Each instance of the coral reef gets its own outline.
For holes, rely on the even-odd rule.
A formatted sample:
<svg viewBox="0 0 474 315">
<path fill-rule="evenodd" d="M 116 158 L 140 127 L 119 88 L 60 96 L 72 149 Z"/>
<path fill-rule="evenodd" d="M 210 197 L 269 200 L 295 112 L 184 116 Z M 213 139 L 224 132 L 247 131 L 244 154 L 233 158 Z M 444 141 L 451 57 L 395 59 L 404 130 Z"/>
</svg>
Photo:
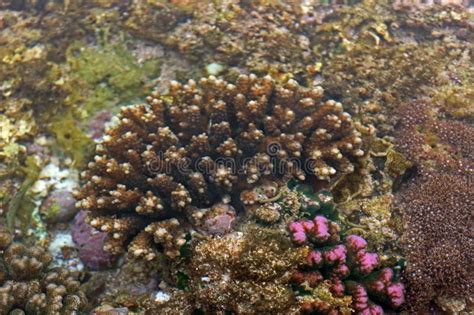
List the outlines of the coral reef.
<svg viewBox="0 0 474 315">
<path fill-rule="evenodd" d="M 311 47 L 308 39 L 302 31 L 301 19 L 303 14 L 302 10 L 298 4 L 276 1 L 271 5 L 263 5 L 257 1 L 240 2 L 236 1 L 230 1 L 217 6 L 208 6 L 202 13 L 172 29 L 163 39 L 158 39 L 163 44 L 179 51 L 185 56 L 207 64 L 215 63 L 222 64 L 226 67 L 235 67 L 242 68 L 261 75 L 270 73 L 279 78 L 293 77 L 301 79 L 307 76 L 315 62 L 312 56 Z"/>
<path fill-rule="evenodd" d="M 461 7 L 461 0 L 409 1 L 152 0 L 84 0 L 78 1 L 0 0 L 0 223 L 25 244 L 12 243 L 12 236 L 0 230 L 0 313 L 67 314 L 87 312 L 74 273 L 52 267 L 82 268 L 72 244 L 71 233 L 84 264 L 87 294 L 95 313 L 153 312 L 162 314 L 237 313 L 365 312 L 380 313 L 382 304 L 386 311 L 469 313 L 474 305 L 469 264 L 472 260 L 470 221 L 473 169 L 473 35 L 472 10 Z M 70 194 L 77 185 L 77 172 L 84 169 L 94 150 L 93 139 L 100 142 L 78 200 L 90 214 L 82 210 L 70 226 L 68 222 L 78 209 L 72 208 Z M 401 300 L 398 278 L 401 248 L 406 256 L 407 303 L 401 309 L 395 307 Z M 319 192 L 285 187 L 287 179 L 303 179 Z M 148 104 L 127 107 L 115 118 L 120 106 L 141 102 L 155 87 L 157 91 L 148 100 Z M 221 77 L 180 85 L 172 81 L 198 80 L 203 74 Z M 241 73 L 256 73 L 261 77 L 247 76 L 248 84 L 237 77 Z M 114 264 L 116 257 L 128 247 L 130 254 Z M 29 243 L 47 246 L 50 255 Z M 351 274 L 341 280 L 347 267 Z M 404 227 L 403 240 L 397 240 Z"/>
<path fill-rule="evenodd" d="M 472 233 L 470 229 L 472 218 L 472 196 L 474 192 L 472 182 L 474 171 L 473 149 L 474 129 L 463 121 L 455 121 L 443 115 L 435 104 L 427 101 L 403 103 L 398 109 L 399 127 L 396 134 L 396 140 L 400 150 L 413 162 L 416 168 L 415 177 L 405 184 L 399 196 L 399 205 L 403 209 L 402 216 L 405 230 L 402 238 L 407 264 L 405 276 L 408 290 L 408 303 L 410 311 L 427 312 L 435 303 L 445 310 L 452 300 L 463 301 L 472 295 L 472 274 L 469 265 L 472 260 Z"/>
<path fill-rule="evenodd" d="M 439 114 L 436 108 L 432 103 L 423 101 L 418 101 L 401 104 L 397 110 L 397 114 L 399 127 L 396 134 L 396 142 L 400 151 L 411 161 L 417 166 L 417 172 L 421 175 L 429 176 L 434 173 L 455 174 L 470 177 L 474 171 L 474 150 L 474 129 L 468 124 L 461 121 L 456 121 L 449 119 L 443 119 L 441 114 Z"/>
<path fill-rule="evenodd" d="M 267 205 L 280 213 L 281 222 L 262 222 L 265 226 L 249 223 L 240 227 L 239 231 L 217 238 L 206 238 L 193 245 L 188 260 L 175 271 L 175 276 L 167 280 L 167 285 L 160 285 L 161 290 L 144 304 L 156 313 L 171 314 L 177 310 L 186 315 L 198 310 L 206 313 L 218 313 L 231 312 L 239 314 L 282 313 L 289 314 L 314 313 L 342 314 L 371 312 L 382 313 L 384 309 L 376 303 L 384 306 L 385 310 L 399 309 L 404 302 L 404 286 L 398 282 L 398 268 L 391 268 L 392 263 L 385 257 L 368 251 L 368 244 L 362 237 L 355 235 L 346 236 L 337 223 L 328 218 L 339 219 L 339 214 L 328 192 L 313 193 L 311 187 L 304 185 L 289 185 L 275 199 L 255 208 Z M 297 219 L 302 217 L 311 217 L 315 219 Z M 288 223 L 288 229 L 280 228 Z"/>
<path fill-rule="evenodd" d="M 433 6 L 426 10 L 393 9 L 382 3 L 366 1 L 354 9 L 348 7 L 336 10 L 325 18 L 324 22 L 310 38 L 318 47 L 317 51 L 323 59 L 321 72 L 322 78 L 321 84 L 331 98 L 337 99 L 346 104 L 353 104 L 352 108 L 346 108 L 351 114 L 357 113 L 362 122 L 375 124 L 380 135 L 392 135 L 395 124 L 393 120 L 393 111 L 399 103 L 438 94 L 440 105 L 459 116 L 469 111 L 469 106 L 461 105 L 469 102 L 469 69 L 473 69 L 468 57 L 472 51 L 472 25 L 469 20 L 466 10 L 453 6 Z M 457 104 L 453 105 L 452 89 L 465 93 L 457 96 Z"/>
<path fill-rule="evenodd" d="M 87 301 L 84 295 L 79 289 L 80 284 L 73 273 L 64 269 L 49 270 L 48 266 L 52 257 L 40 247 L 28 247 L 19 243 L 12 243 L 12 237 L 6 232 L 2 230 L 0 234 L 1 247 L 0 270 L 0 313 L 5 314 L 61 314 L 76 314 L 84 308 Z"/>
<path fill-rule="evenodd" d="M 289 240 L 277 230 L 248 225 L 241 232 L 229 234 L 224 237 L 204 240 L 193 248 L 191 261 L 185 270 L 186 278 L 185 291 L 170 291 L 166 293 L 167 299 L 150 301 L 151 310 L 161 314 L 170 314 L 177 312 L 184 314 L 191 314 L 193 310 L 199 310 L 205 313 L 219 313 L 230 312 L 240 314 L 260 314 L 274 313 L 297 314 L 298 310 L 294 294 L 289 283 L 290 279 L 288 271 L 295 268 L 303 258 L 302 251 L 294 250 Z"/>
<path fill-rule="evenodd" d="M 360 129 L 367 129 L 352 121 L 350 115 L 344 113 L 340 103 L 321 100 L 323 91 L 319 88 L 303 88 L 294 79 L 280 85 L 269 77 L 258 78 L 254 75 L 240 75 L 234 84 L 212 77 L 183 85 L 173 82 L 167 95 L 154 94 L 148 98 L 148 105 L 142 104 L 124 108 L 120 114 L 118 124 L 109 130 L 97 146 L 95 157 L 83 175 L 84 187 L 76 193 L 77 207 L 89 211 L 91 225 L 112 235 L 107 248 L 114 253 L 122 252 L 126 243 L 135 237 L 130 254 L 150 258 L 157 256 L 150 252 L 155 242 L 166 248 L 168 256 L 178 256 L 178 247 L 184 244 L 185 223 L 175 219 L 158 222 L 169 217 L 192 217 L 197 208 L 212 206 L 229 194 L 233 206 L 240 207 L 240 192 L 256 185 L 259 181 L 295 178 L 300 181 L 312 176 L 320 180 L 329 180 L 353 172 L 364 157 Z"/>
<path fill-rule="evenodd" d="M 368 251 L 366 240 L 356 235 L 346 235 L 343 243 L 341 238 L 345 233 L 341 233 L 340 225 L 329 218 L 337 220 L 338 214 L 333 208 L 329 213 L 327 208 L 331 203 L 331 198 L 324 203 L 320 204 L 316 211 L 307 211 L 315 205 L 302 203 L 300 211 L 304 213 L 311 213 L 310 219 L 300 219 L 289 223 L 288 228 L 291 234 L 291 238 L 296 245 L 303 245 L 306 250 L 306 261 L 292 276 L 292 280 L 304 294 L 301 299 L 301 305 L 303 312 L 345 314 L 351 312 L 362 313 L 381 313 L 383 309 L 378 303 L 387 308 L 398 309 L 405 301 L 403 284 L 396 281 L 397 277 L 393 268 L 385 267 L 379 255 Z M 304 197 L 311 196 L 304 187 L 302 193 Z M 297 186 L 296 191 L 302 190 Z"/>
<path fill-rule="evenodd" d="M 347 233 L 357 233 L 362 236 L 370 243 L 372 248 L 378 251 L 393 249 L 399 252 L 398 239 L 401 228 L 398 226 L 400 219 L 398 216 L 399 213 L 395 211 L 393 194 L 389 193 L 382 195 L 369 198 L 358 198 L 345 203 L 339 206 L 340 211 L 346 218 L 345 223 L 349 225 Z"/>
</svg>

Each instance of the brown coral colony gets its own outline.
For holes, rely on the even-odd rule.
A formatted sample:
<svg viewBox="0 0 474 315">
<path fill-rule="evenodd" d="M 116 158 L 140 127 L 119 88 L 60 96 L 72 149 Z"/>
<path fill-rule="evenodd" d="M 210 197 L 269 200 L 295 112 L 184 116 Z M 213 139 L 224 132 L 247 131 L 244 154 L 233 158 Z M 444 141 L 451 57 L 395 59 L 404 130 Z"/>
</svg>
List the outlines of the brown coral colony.
<svg viewBox="0 0 474 315">
<path fill-rule="evenodd" d="M 268 76 L 260 77 L 252 75 L 239 75 L 234 84 L 212 77 L 202 79 L 197 83 L 191 80 L 185 86 L 173 81 L 166 96 L 155 93 L 147 98 L 148 103 L 122 108 L 117 125 L 110 128 L 96 148 L 96 156 L 83 174 L 86 185 L 76 193 L 77 207 L 90 211 L 90 225 L 111 234 L 107 249 L 119 254 L 130 239 L 136 238 L 131 247 L 136 256 L 148 255 L 144 246 L 137 246 L 147 242 L 161 244 L 171 256 L 177 256 L 176 250 L 169 249 L 171 240 L 182 245 L 184 238 L 177 229 L 180 221 L 172 218 L 190 218 L 197 208 L 208 207 L 229 197 L 233 205 L 238 207 L 241 192 L 264 180 L 298 179 L 305 180 L 308 175 L 327 181 L 354 171 L 363 155 L 361 133 L 356 129 L 363 128 L 353 122 L 350 115 L 344 112 L 341 104 L 331 100 L 323 102 L 323 91 L 321 87 L 305 88 L 292 79 L 281 85 Z"/>
<path fill-rule="evenodd" d="M 27 248 L 24 244 L 12 242 L 12 236 L 0 227 L 0 314 L 49 314 L 53 315 L 66 314 L 75 314 L 84 309 L 87 300 L 85 296 L 79 289 L 80 284 L 75 273 L 61 268 L 51 269 L 49 265 L 52 259 L 51 255 L 41 248 L 35 246 Z"/>
</svg>

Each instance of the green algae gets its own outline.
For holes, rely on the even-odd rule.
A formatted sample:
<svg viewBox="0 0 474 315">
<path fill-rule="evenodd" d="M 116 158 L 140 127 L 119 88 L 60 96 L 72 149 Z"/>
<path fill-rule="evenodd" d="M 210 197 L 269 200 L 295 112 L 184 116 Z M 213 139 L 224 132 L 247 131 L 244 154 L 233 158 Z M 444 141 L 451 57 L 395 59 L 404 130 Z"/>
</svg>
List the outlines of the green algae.
<svg viewBox="0 0 474 315">
<path fill-rule="evenodd" d="M 152 90 L 152 79 L 160 73 L 160 62 L 156 57 L 140 63 L 134 55 L 126 48 L 124 41 L 115 44 L 105 43 L 98 47 L 87 47 L 81 42 L 76 42 L 71 45 L 66 53 L 66 64 L 62 68 L 63 76 L 56 82 L 67 94 L 65 100 L 66 110 L 58 114 L 53 118 L 49 128 L 50 132 L 54 135 L 60 148 L 73 159 L 73 165 L 77 167 L 83 167 L 90 156 L 93 146 L 93 141 L 86 135 L 84 123 L 99 111 L 105 109 L 113 111 L 117 110 L 118 106 L 142 99 L 147 94 Z"/>
<path fill-rule="evenodd" d="M 50 130 L 54 135 L 58 144 L 62 150 L 72 158 L 73 162 L 73 166 L 82 167 L 86 164 L 94 147 L 94 143 L 77 124 L 77 122 L 70 113 L 69 113 L 64 116 L 57 117 L 50 125 Z"/>
<path fill-rule="evenodd" d="M 21 167 L 21 171 L 25 174 L 25 178 L 16 194 L 9 201 L 6 219 L 7 228 L 12 232 L 17 225 L 24 231 L 28 228 L 32 220 L 32 214 L 36 206 L 30 194 L 28 194 L 29 190 L 38 179 L 41 169 L 34 157 L 31 156 L 26 159 L 25 166 Z"/>
<path fill-rule="evenodd" d="M 80 104 L 80 111 L 88 116 L 101 109 L 108 108 L 115 105 L 130 102 L 139 99 L 149 93 L 152 87 L 150 83 L 160 72 L 160 62 L 156 57 L 140 63 L 126 47 L 124 43 L 112 44 L 105 44 L 100 47 L 86 47 L 81 43 L 72 44 L 66 54 L 68 67 L 64 87 L 69 93 L 65 104 L 75 105 Z"/>
</svg>

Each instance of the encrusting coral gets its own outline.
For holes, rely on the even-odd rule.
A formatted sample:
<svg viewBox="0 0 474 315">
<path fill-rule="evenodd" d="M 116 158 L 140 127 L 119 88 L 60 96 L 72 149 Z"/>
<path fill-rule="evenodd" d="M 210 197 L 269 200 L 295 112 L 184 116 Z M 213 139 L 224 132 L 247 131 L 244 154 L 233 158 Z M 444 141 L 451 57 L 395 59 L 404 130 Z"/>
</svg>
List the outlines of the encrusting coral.
<svg viewBox="0 0 474 315">
<path fill-rule="evenodd" d="M 192 314 L 193 310 L 200 310 L 206 314 L 223 314 L 229 312 L 240 314 L 298 314 L 298 306 L 293 292 L 289 283 L 290 279 L 288 270 L 294 269 L 303 258 L 302 251 L 293 249 L 289 239 L 282 235 L 280 231 L 249 225 L 241 232 L 232 233 L 220 238 L 213 238 L 202 241 L 194 248 L 191 260 L 186 272 L 185 292 L 179 291 L 172 292 L 168 301 L 156 301 L 150 304 L 152 311 L 161 314 Z"/>
<path fill-rule="evenodd" d="M 406 230 L 403 236 L 403 241 L 407 262 L 405 273 L 408 303 L 411 312 L 427 312 L 431 302 L 437 298 L 456 298 L 460 299 L 469 298 L 474 294 L 472 284 L 474 280 L 472 274 L 472 263 L 474 250 L 472 240 L 472 210 L 474 205 L 472 199 L 474 192 L 473 186 L 468 176 L 435 174 L 424 178 L 419 178 L 413 181 L 401 197 L 404 210 L 403 216 Z"/>
<path fill-rule="evenodd" d="M 364 155 L 360 130 L 368 129 L 353 121 L 338 102 L 322 100 L 323 92 L 322 88 L 304 88 L 292 79 L 281 85 L 269 77 L 259 77 L 252 75 L 239 75 L 234 84 L 212 77 L 202 79 L 197 83 L 191 80 L 185 86 L 173 81 L 167 95 L 156 93 L 147 98 L 148 103 L 124 108 L 120 113 L 117 125 L 108 130 L 96 149 L 96 156 L 83 174 L 84 187 L 76 193 L 77 207 L 90 212 L 90 225 L 110 233 L 112 237 L 106 246 L 112 253 L 121 253 L 129 240 L 134 238 L 130 247 L 132 255 L 152 259 L 156 256 L 154 243 L 160 245 L 168 256 L 176 257 L 185 241 L 185 218 L 193 222 L 193 213 L 199 208 L 208 207 L 230 197 L 232 206 L 240 207 L 240 193 L 264 180 L 276 181 L 294 178 L 301 181 L 312 175 L 320 181 L 328 181 L 352 172 L 360 165 Z"/>
<path fill-rule="evenodd" d="M 79 289 L 80 283 L 72 272 L 62 269 L 49 270 L 49 265 L 53 258 L 40 247 L 27 247 L 20 243 L 13 243 L 10 234 L 2 230 L 0 234 L 0 248 L 1 252 L 0 261 L 0 314 L 7 314 L 76 314 L 86 306 L 86 297 Z"/>
</svg>

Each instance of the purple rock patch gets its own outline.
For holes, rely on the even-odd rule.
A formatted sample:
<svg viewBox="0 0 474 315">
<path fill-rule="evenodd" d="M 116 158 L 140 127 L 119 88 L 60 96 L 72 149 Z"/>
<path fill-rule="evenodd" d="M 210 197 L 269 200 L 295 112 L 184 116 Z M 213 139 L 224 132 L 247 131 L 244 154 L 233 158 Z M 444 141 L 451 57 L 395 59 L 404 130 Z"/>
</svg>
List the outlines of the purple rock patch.
<svg viewBox="0 0 474 315">
<path fill-rule="evenodd" d="M 74 243 L 77 245 L 79 257 L 86 266 L 92 270 L 99 270 L 112 267 L 117 257 L 104 250 L 104 245 L 108 237 L 107 233 L 98 231 L 85 222 L 87 215 L 86 211 L 81 210 L 75 217 L 71 228 L 71 232 Z"/>
</svg>

